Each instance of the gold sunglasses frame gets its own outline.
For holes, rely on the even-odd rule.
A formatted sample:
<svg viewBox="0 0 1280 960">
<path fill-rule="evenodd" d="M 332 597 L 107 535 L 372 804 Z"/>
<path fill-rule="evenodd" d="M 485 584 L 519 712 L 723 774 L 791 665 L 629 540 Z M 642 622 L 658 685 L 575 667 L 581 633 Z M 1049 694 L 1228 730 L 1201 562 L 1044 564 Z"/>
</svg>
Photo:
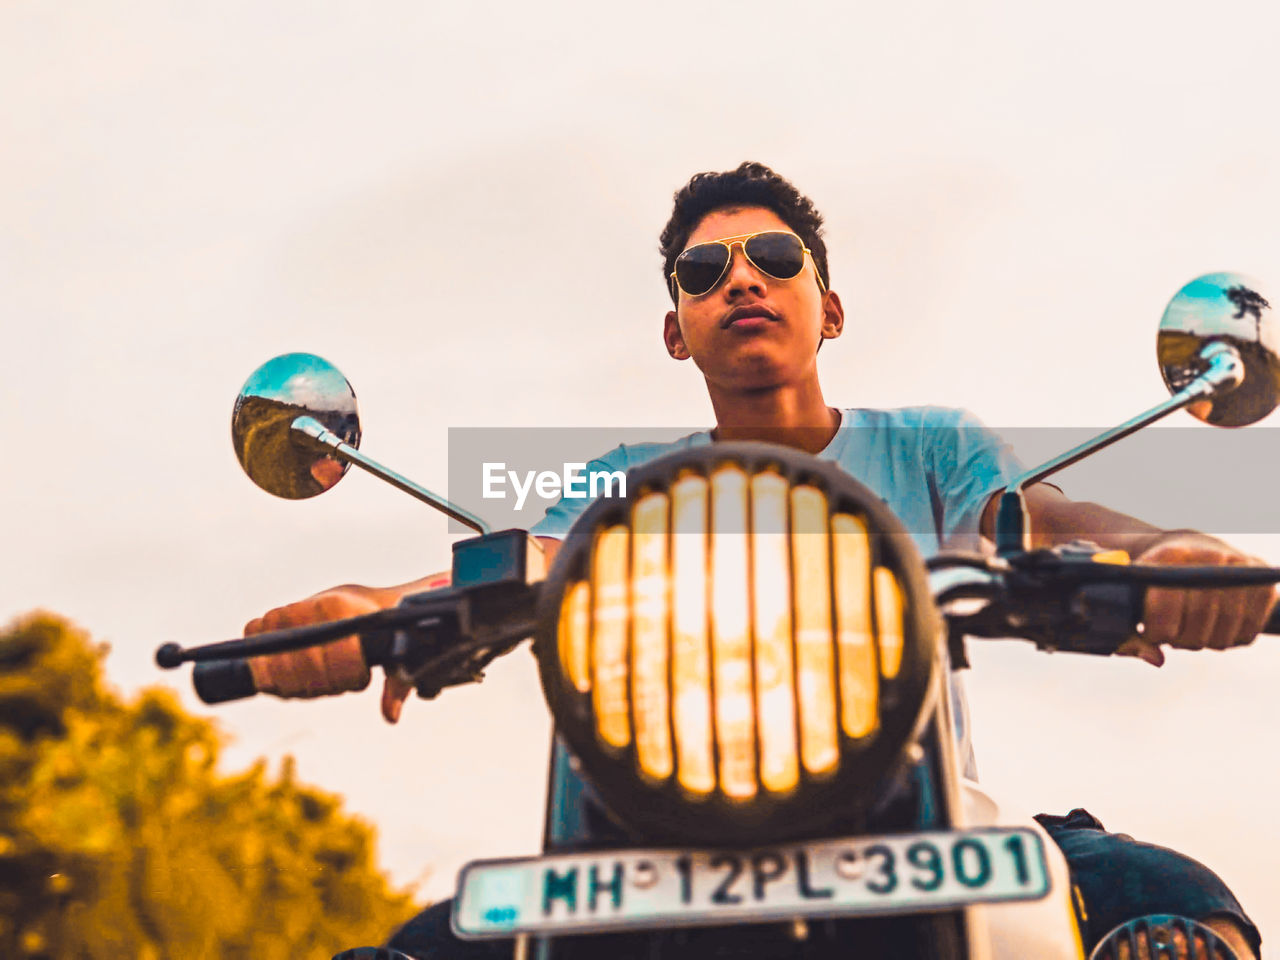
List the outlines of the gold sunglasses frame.
<svg viewBox="0 0 1280 960">
<path fill-rule="evenodd" d="M 728 251 L 724 267 L 710 287 L 702 294 L 692 294 L 685 290 L 680 283 L 675 268 L 669 278 L 673 295 L 678 291 L 691 298 L 706 296 L 716 290 L 732 266 L 734 246 L 741 246 L 744 257 L 753 268 L 771 279 L 782 281 L 794 279 L 803 272 L 803 264 L 798 272 L 790 277 L 779 277 L 766 270 L 753 260 L 747 251 L 745 244 L 756 237 L 769 234 L 782 234 L 794 237 L 800 242 L 803 253 L 813 265 L 815 277 L 823 294 L 827 289 L 814 260 L 811 251 L 797 234 L 792 231 L 772 229 L 734 236 L 698 243 L 686 248 L 676 257 L 676 262 L 689 251 L 703 246 L 716 245 L 725 247 Z"/>
</svg>

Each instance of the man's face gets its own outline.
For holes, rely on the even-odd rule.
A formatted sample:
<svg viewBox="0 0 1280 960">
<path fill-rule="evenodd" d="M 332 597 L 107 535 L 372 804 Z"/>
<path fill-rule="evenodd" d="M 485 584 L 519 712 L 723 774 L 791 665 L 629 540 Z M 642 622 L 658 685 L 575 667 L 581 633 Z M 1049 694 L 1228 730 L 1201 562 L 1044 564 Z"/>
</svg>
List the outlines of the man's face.
<svg viewBox="0 0 1280 960">
<path fill-rule="evenodd" d="M 745 256 L 741 245 L 733 246 L 731 264 L 718 285 L 703 296 L 691 297 L 680 291 L 677 309 L 667 314 L 663 335 L 669 352 L 676 359 L 693 359 L 711 385 L 737 390 L 770 389 L 816 376 L 816 351 L 821 340 L 838 337 L 844 320 L 837 295 L 820 289 L 812 258 L 806 255 L 804 269 L 791 280 L 777 280 L 758 270 Z M 689 237 L 686 246 L 770 230 L 792 231 L 774 211 L 758 207 L 736 207 L 713 211 L 701 220 Z"/>
</svg>

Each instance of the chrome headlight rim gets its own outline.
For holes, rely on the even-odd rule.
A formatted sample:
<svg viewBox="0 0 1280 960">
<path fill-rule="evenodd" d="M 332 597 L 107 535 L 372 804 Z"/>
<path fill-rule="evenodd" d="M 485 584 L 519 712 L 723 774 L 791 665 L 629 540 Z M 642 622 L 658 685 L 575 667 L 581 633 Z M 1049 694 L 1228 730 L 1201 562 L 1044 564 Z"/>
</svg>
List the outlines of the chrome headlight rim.
<svg viewBox="0 0 1280 960">
<path fill-rule="evenodd" d="M 650 841 L 735 845 L 813 837 L 863 814 L 881 799 L 928 718 L 935 689 L 940 621 L 930 594 L 924 564 L 906 529 L 878 495 L 834 464 L 794 449 L 761 443 L 726 442 L 672 452 L 627 473 L 627 497 L 596 499 L 576 522 L 563 543 L 541 592 L 534 648 L 545 695 L 560 734 L 608 810 L 622 827 Z M 827 494 L 828 518 L 842 511 L 862 516 L 871 531 L 876 563 L 894 571 L 902 591 L 904 641 L 900 668 L 891 680 L 882 679 L 877 730 L 859 743 L 839 732 L 840 762 L 834 774 L 815 777 L 802 771 L 798 788 L 782 793 L 761 793 L 747 802 L 731 799 L 718 790 L 694 799 L 671 777 L 657 784 L 640 774 L 634 740 L 623 750 L 606 749 L 598 740 L 590 696 L 575 688 L 560 661 L 559 622 L 565 593 L 573 583 L 589 579 L 589 564 L 596 532 L 618 524 L 630 525 L 631 510 L 640 498 L 655 490 L 668 490 L 677 477 L 693 472 L 707 477 L 727 464 L 752 474 L 775 469 L 791 486 L 812 485 Z"/>
</svg>

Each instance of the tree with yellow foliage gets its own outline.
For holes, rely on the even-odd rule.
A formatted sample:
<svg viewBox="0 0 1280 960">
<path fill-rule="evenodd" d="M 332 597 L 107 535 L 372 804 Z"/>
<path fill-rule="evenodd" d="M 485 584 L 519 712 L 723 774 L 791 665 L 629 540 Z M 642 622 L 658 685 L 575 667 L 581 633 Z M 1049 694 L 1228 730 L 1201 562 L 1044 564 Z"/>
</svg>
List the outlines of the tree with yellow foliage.
<svg viewBox="0 0 1280 960">
<path fill-rule="evenodd" d="M 128 703 L 103 686 L 100 649 L 82 632 L 51 614 L 34 614 L 0 631 L 0 957 L 28 960 L 292 960 L 327 957 L 350 946 L 379 942 L 416 911 L 408 895 L 393 891 L 375 865 L 372 827 L 342 812 L 340 799 L 296 782 L 291 761 L 273 778 L 262 761 L 246 772 L 226 776 L 215 769 L 222 738 L 211 722 L 186 714 L 170 692 L 150 689 Z"/>
</svg>

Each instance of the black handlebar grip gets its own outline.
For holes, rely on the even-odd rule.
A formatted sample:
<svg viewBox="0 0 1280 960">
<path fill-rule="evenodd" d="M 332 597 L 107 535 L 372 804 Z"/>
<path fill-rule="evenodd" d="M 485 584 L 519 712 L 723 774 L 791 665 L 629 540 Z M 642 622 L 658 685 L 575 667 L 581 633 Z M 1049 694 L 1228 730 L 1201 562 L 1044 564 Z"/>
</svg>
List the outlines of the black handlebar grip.
<svg viewBox="0 0 1280 960">
<path fill-rule="evenodd" d="M 1264 635 L 1280 635 L 1280 603 L 1277 603 L 1269 615 L 1260 632 Z M 1143 596 L 1146 588 L 1135 584 L 1135 610 L 1139 612 L 1143 610 Z"/>
<path fill-rule="evenodd" d="M 197 662 L 193 671 L 193 683 L 197 694 L 205 704 L 215 704 L 253 697 L 258 691 L 247 659 L 235 659 Z"/>
<path fill-rule="evenodd" d="M 1280 635 L 1280 603 L 1276 603 L 1260 632 L 1265 635 Z M 1135 616 L 1140 618 L 1144 607 L 1145 595 L 1147 588 L 1144 584 L 1133 584 L 1133 601 Z"/>
<path fill-rule="evenodd" d="M 1263 634 L 1280 634 L 1280 604 L 1278 604 L 1272 611 L 1262 630 Z"/>
</svg>

